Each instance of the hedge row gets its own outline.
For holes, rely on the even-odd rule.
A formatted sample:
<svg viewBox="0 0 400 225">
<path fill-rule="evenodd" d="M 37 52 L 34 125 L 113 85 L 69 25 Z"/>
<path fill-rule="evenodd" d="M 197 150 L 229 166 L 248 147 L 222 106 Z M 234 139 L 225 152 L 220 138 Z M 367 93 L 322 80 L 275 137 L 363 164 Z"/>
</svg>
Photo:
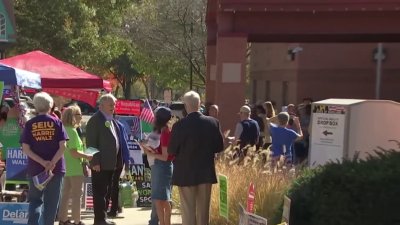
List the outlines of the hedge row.
<svg viewBox="0 0 400 225">
<path fill-rule="evenodd" d="M 362 161 L 358 160 L 345 161 L 341 163 L 330 163 L 324 166 L 313 169 L 306 169 L 298 179 L 296 179 L 288 191 L 288 195 L 292 201 L 290 220 L 290 225 L 385 225 L 400 224 L 400 153 L 393 150 L 389 151 L 382 151 L 376 152 L 378 156 L 372 157 Z M 277 215 L 282 215 L 281 209 Z"/>
</svg>

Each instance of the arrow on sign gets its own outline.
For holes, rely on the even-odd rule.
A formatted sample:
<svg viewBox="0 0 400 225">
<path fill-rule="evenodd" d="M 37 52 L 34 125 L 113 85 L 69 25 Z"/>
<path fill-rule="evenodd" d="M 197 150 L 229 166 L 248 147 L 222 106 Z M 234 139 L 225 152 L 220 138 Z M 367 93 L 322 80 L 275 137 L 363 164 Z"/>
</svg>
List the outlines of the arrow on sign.
<svg viewBox="0 0 400 225">
<path fill-rule="evenodd" d="M 332 135 L 334 134 L 332 132 L 328 132 L 326 129 L 323 133 L 325 136 Z"/>
</svg>

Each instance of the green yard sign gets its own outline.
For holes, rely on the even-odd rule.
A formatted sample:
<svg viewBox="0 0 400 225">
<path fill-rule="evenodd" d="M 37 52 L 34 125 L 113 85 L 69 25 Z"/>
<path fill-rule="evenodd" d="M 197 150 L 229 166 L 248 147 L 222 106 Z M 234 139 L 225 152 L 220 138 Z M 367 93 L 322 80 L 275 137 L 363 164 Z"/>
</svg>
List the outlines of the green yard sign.
<svg viewBox="0 0 400 225">
<path fill-rule="evenodd" d="M 2 81 L 0 81 L 0 104 L 2 101 L 2 97 L 4 89 L 4 82 Z"/>
<path fill-rule="evenodd" d="M 228 216 L 229 212 L 228 207 L 228 181 L 226 176 L 220 174 L 219 177 L 220 199 L 219 203 L 219 211 L 221 216 L 226 218 L 228 221 Z"/>
</svg>

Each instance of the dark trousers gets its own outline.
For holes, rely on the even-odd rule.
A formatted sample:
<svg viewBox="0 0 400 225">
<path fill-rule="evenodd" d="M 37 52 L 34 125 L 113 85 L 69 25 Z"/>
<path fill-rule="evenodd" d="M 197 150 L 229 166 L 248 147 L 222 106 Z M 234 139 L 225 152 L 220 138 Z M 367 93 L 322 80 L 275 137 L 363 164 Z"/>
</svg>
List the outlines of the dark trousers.
<svg viewBox="0 0 400 225">
<path fill-rule="evenodd" d="M 111 187 L 112 179 L 114 171 L 112 170 L 103 171 L 97 172 L 93 170 L 92 171 L 92 185 L 93 195 L 94 213 L 94 217 L 95 215 L 94 221 L 97 222 L 105 221 L 106 217 L 107 208 L 108 206 L 106 203 L 106 197 L 109 191 L 111 191 Z"/>
<path fill-rule="evenodd" d="M 110 199 L 112 203 L 111 207 L 110 212 L 114 213 L 118 212 L 119 206 L 119 179 L 122 172 L 122 168 L 119 168 L 115 170 L 113 174 L 111 183 L 110 185 L 111 189 L 108 193 L 106 199 L 106 205 L 108 208 L 109 204 Z"/>
</svg>

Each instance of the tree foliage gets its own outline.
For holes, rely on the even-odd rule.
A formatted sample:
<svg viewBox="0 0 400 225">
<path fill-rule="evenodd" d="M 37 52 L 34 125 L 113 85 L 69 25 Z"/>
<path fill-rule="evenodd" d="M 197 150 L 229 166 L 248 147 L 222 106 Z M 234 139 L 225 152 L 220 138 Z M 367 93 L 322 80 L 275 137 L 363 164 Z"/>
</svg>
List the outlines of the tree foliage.
<svg viewBox="0 0 400 225">
<path fill-rule="evenodd" d="M 135 81 L 142 81 L 147 91 L 148 85 L 152 83 L 161 90 L 167 87 L 171 87 L 175 89 L 187 89 L 189 85 L 190 68 L 192 68 L 194 77 L 194 84 L 201 87 L 205 84 L 205 24 L 204 20 L 205 8 L 205 0 L 106 0 L 66 0 L 62 1 L 44 0 L 15 0 L 15 12 L 17 27 L 17 44 L 9 51 L 9 55 L 19 54 L 34 50 L 41 50 L 54 56 L 86 70 L 104 77 L 112 76 L 122 83 L 125 97 L 129 97 L 130 91 L 129 89 Z"/>
<path fill-rule="evenodd" d="M 158 85 L 184 89 L 189 86 L 190 66 L 193 70 L 194 84 L 202 87 L 205 83 L 205 41 L 206 29 L 204 20 L 206 8 L 205 0 L 166 0 L 162 1 L 152 0 L 144 0 L 136 4 L 133 11 L 125 17 L 126 21 L 126 32 L 134 44 L 136 51 L 140 55 L 135 58 L 140 60 L 139 65 L 144 73 L 152 74 Z"/>
<path fill-rule="evenodd" d="M 110 71 L 118 81 L 121 85 L 123 89 L 125 99 L 129 99 L 130 97 L 131 89 L 133 82 L 137 80 L 138 79 L 140 74 L 139 73 L 133 66 L 133 62 L 132 60 L 129 52 L 125 50 L 125 51 L 121 53 L 118 57 L 112 60 L 110 64 Z"/>
</svg>

